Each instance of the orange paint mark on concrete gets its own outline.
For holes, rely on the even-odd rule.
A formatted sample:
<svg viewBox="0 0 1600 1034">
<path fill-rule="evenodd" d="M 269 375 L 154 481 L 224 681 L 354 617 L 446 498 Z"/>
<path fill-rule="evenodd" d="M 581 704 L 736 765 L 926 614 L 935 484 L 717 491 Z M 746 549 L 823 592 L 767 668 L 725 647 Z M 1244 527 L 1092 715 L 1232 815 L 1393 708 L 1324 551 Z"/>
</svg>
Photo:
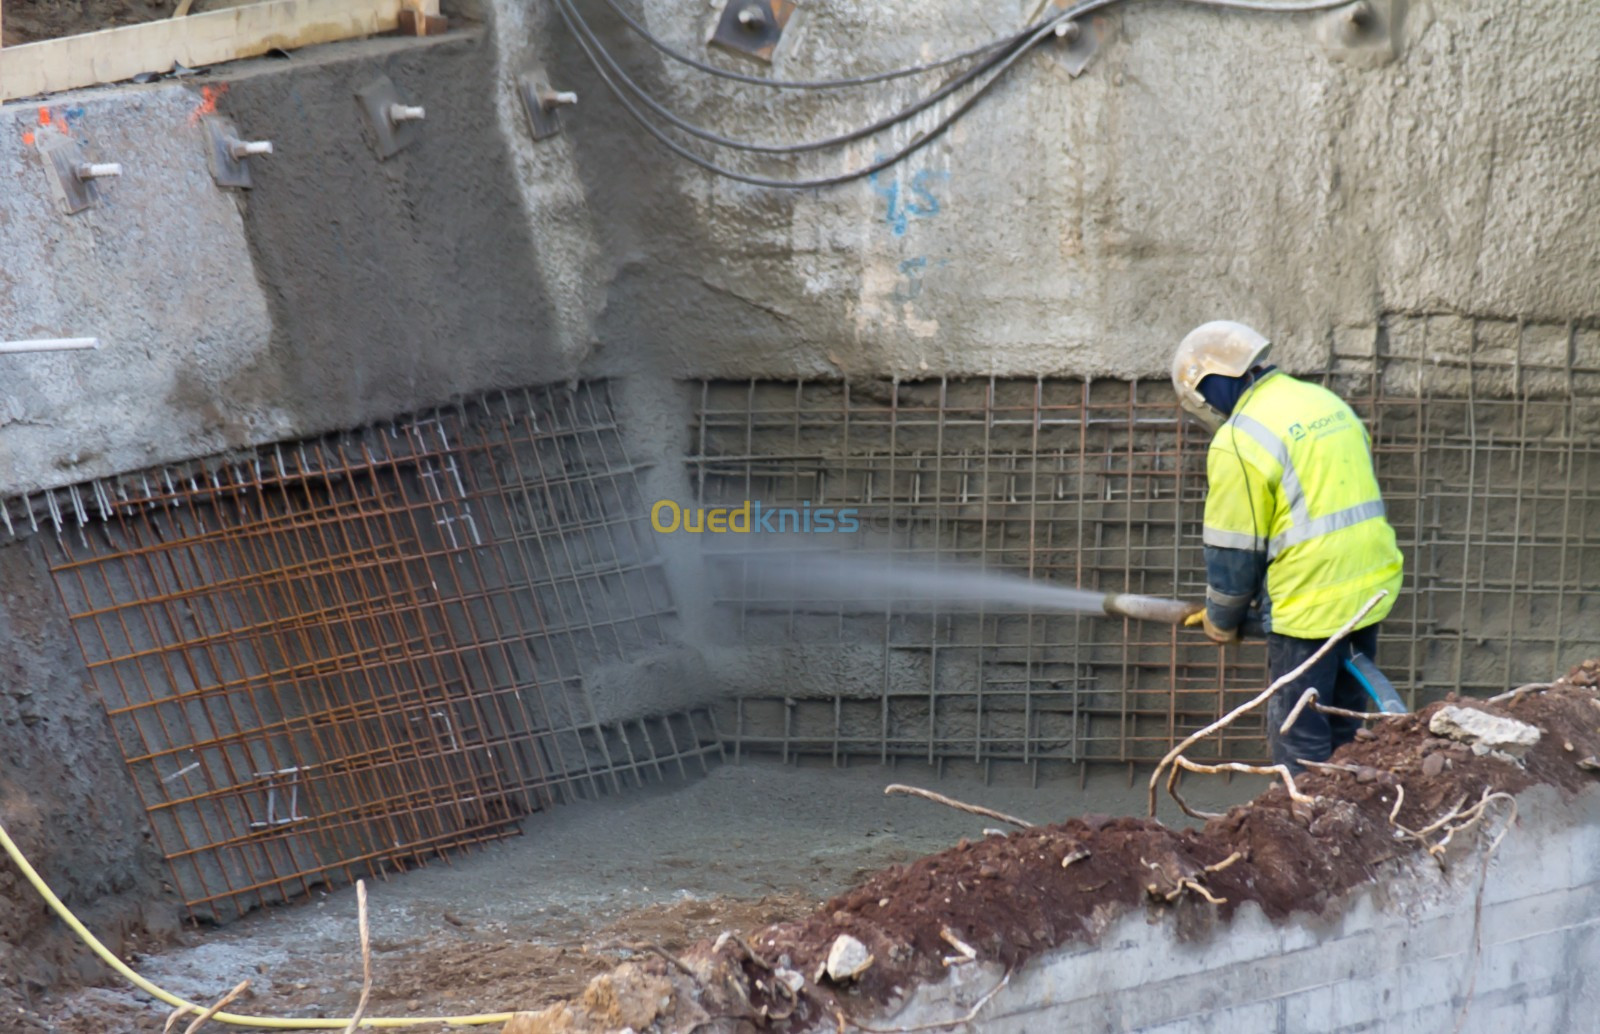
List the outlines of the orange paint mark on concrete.
<svg viewBox="0 0 1600 1034">
<path fill-rule="evenodd" d="M 32 146 L 35 141 L 35 135 L 30 131 L 23 134 L 22 140 L 25 146 Z"/>
<path fill-rule="evenodd" d="M 52 126 L 64 134 L 71 134 L 66 116 L 55 117 L 47 106 L 39 106 L 38 111 L 38 125 L 42 128 L 48 128 Z"/>
<path fill-rule="evenodd" d="M 195 125 L 203 117 L 215 113 L 218 99 L 228 91 L 228 83 L 202 86 L 202 101 L 191 113 L 188 120 L 190 125 Z"/>
</svg>

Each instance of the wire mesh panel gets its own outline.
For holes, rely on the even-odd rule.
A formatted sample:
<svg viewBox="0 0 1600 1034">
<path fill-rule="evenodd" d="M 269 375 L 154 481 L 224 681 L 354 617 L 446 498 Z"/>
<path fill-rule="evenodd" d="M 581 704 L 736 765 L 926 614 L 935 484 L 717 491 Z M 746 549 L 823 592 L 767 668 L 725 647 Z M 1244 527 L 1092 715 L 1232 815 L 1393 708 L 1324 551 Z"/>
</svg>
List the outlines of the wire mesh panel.
<svg viewBox="0 0 1600 1034">
<path fill-rule="evenodd" d="M 720 605 L 736 638 L 798 669 L 843 653 L 878 674 L 742 694 L 734 711 L 737 749 L 852 756 L 1083 761 L 1153 759 L 1266 684 L 1260 643 L 1219 650 L 1199 636 L 1156 625 L 1022 608 L 1004 612 L 883 597 L 867 607 L 849 593 L 797 600 L 785 564 L 808 565 L 822 548 L 896 565 L 1009 571 L 1063 585 L 1200 599 L 1204 591 L 1201 527 L 1208 433 L 1182 420 L 1166 380 L 977 379 L 906 382 L 704 382 L 694 424 L 698 447 L 688 463 L 701 503 L 850 508 L 859 513 L 858 533 L 808 537 L 795 549 L 782 536 L 718 535 L 711 556 Z M 1403 595 L 1385 627 L 1379 662 L 1414 703 L 1450 689 L 1496 692 L 1520 678 L 1546 676 L 1600 649 L 1600 607 L 1595 592 L 1600 532 L 1600 379 L 1569 353 L 1548 366 L 1465 360 L 1448 376 L 1435 357 L 1331 355 L 1325 379 L 1353 403 L 1374 431 L 1379 475 L 1408 565 Z M 1249 716 L 1207 743 L 1219 757 L 1249 761 L 1265 756 L 1261 718 Z"/>
<path fill-rule="evenodd" d="M 46 494 L 27 513 L 57 526 L 58 534 L 41 536 L 88 665 L 183 897 L 196 912 L 216 914 L 303 892 L 315 883 L 420 861 L 442 850 L 509 833 L 516 817 L 562 799 L 611 791 L 716 748 L 717 735 L 705 711 L 607 725 L 596 721 L 581 676 L 588 669 L 666 640 L 674 612 L 648 539 L 640 532 L 635 470 L 624 453 L 603 384 L 577 390 L 508 392 L 387 426 L 263 450 L 235 461 L 206 463 Z"/>
<path fill-rule="evenodd" d="M 691 460 L 697 488 L 706 502 L 752 499 L 768 504 L 848 507 L 859 511 L 860 533 L 837 538 L 842 546 L 909 565 L 1011 571 L 1064 585 L 1172 596 L 1204 591 L 1196 563 L 1205 442 L 1179 422 L 1169 389 L 1151 382 L 942 381 L 893 384 L 705 384 L 698 425 L 701 454 Z M 739 749 L 774 745 L 783 750 L 1022 761 L 1141 757 L 1208 722 L 1229 699 L 1221 686 L 1258 684 L 1263 666 L 1260 647 L 1222 653 L 1165 627 L 1072 614 L 929 607 L 892 601 L 875 608 L 803 605 L 781 589 L 768 594 L 763 582 L 789 580 L 770 544 L 751 535 L 713 558 L 722 597 L 747 642 L 811 641 L 823 636 L 879 648 L 883 677 L 872 696 L 746 698 L 740 710 Z M 819 543 L 809 540 L 786 556 L 806 564 Z M 1247 742 L 1260 731 L 1244 726 L 1230 735 Z"/>
</svg>

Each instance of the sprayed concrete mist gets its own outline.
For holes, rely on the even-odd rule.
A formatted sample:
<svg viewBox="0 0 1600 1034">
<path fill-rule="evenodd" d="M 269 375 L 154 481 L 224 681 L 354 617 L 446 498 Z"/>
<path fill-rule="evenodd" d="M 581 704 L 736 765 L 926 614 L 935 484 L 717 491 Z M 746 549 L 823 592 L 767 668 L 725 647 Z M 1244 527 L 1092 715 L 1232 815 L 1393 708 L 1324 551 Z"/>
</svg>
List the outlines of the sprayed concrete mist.
<svg viewBox="0 0 1600 1034">
<path fill-rule="evenodd" d="M 1033 580 L 1013 573 L 990 571 L 962 564 L 909 562 L 888 552 L 839 554 L 802 552 L 755 554 L 745 562 L 744 588 L 748 602 L 802 606 L 811 603 L 870 609 L 887 605 L 938 608 L 968 609 L 1040 610 L 1071 613 L 1101 613 L 1104 593 Z"/>
<path fill-rule="evenodd" d="M 1174 624 L 1198 610 L 1200 605 L 1128 593 L 1100 592 L 1058 585 L 1013 573 L 992 571 L 963 564 L 909 562 L 889 552 L 845 555 L 801 552 L 750 559 L 744 565 L 743 585 L 745 601 L 753 605 L 781 603 L 796 607 L 824 603 L 829 610 L 874 610 L 889 606 L 914 609 L 970 611 L 1038 612 L 1103 614 Z"/>
</svg>

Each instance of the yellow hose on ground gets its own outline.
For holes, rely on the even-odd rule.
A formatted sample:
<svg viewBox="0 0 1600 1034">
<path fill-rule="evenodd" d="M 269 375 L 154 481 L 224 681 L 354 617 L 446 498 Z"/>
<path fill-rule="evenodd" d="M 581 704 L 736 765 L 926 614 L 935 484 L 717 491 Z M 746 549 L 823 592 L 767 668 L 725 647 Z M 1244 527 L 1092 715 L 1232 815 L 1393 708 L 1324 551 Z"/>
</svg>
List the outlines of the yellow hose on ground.
<svg viewBox="0 0 1600 1034">
<path fill-rule="evenodd" d="M 0 823 L 0 844 L 24 876 L 50 907 L 97 956 L 130 983 L 168 1005 L 197 1013 L 204 1012 L 207 1007 L 184 999 L 165 990 L 137 973 L 113 953 L 80 921 L 43 880 Z M 256 1016 L 219 1012 L 210 1017 L 212 1021 L 240 1026 L 285 1030 L 344 1030 L 349 1024 L 350 1018 L 292 1018 Z M 460 1016 L 410 1017 L 379 1017 L 363 1018 L 358 1025 L 363 1028 L 399 1028 L 433 1024 L 472 1026 L 507 1023 L 512 1017 L 512 1012 Z"/>
</svg>

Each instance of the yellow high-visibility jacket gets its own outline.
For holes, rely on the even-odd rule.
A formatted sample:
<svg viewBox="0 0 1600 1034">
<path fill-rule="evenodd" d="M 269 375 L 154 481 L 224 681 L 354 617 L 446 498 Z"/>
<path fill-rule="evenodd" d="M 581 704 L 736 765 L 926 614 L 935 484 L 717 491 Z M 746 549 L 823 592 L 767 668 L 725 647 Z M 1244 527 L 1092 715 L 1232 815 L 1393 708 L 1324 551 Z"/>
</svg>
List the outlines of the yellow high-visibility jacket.
<svg viewBox="0 0 1600 1034">
<path fill-rule="evenodd" d="M 1403 559 L 1386 515 L 1373 467 L 1369 435 L 1349 405 L 1327 389 L 1272 370 L 1246 392 L 1210 444 L 1207 461 L 1208 483 L 1203 532 L 1208 568 L 1208 607 L 1219 628 L 1235 628 L 1259 585 L 1240 581 L 1240 570 L 1265 568 L 1265 601 L 1271 632 L 1301 638 L 1324 638 L 1339 630 L 1377 590 L 1390 591 L 1358 627 L 1378 622 L 1391 610 L 1402 580 Z"/>
</svg>

